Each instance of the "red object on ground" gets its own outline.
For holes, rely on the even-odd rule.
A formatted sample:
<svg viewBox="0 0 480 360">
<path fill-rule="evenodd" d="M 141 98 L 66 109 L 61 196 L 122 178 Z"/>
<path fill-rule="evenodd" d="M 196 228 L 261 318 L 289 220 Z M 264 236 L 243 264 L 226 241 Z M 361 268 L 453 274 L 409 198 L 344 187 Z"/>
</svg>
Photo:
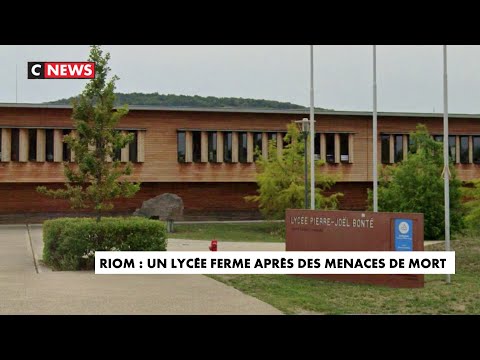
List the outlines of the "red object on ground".
<svg viewBox="0 0 480 360">
<path fill-rule="evenodd" d="M 217 251 L 217 240 L 213 240 L 212 239 L 211 244 L 209 247 L 210 251 Z"/>
</svg>

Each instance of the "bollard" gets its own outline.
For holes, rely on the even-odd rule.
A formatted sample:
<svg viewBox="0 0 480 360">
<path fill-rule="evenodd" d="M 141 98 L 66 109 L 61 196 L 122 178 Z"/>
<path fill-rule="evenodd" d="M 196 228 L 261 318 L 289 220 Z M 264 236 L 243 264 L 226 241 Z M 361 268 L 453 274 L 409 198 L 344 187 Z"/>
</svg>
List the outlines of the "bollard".
<svg viewBox="0 0 480 360">
<path fill-rule="evenodd" d="M 173 233 L 174 231 L 174 221 L 171 219 L 167 219 L 166 223 L 167 227 L 167 232 L 169 233 Z"/>
<path fill-rule="evenodd" d="M 217 251 L 217 240 L 213 240 L 212 239 L 211 244 L 209 247 L 210 251 Z"/>
</svg>

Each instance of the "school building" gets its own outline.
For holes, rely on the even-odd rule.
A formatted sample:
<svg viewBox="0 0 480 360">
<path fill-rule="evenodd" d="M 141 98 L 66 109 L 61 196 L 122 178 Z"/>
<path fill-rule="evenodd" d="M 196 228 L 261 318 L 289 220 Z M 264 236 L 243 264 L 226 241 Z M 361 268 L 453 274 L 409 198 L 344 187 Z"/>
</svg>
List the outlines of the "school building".
<svg viewBox="0 0 480 360">
<path fill-rule="evenodd" d="M 134 198 L 116 201 L 115 212 L 123 214 L 132 213 L 143 201 L 167 192 L 179 195 L 184 201 L 186 219 L 254 219 L 260 216 L 255 204 L 244 201 L 244 196 L 256 194 L 254 150 L 257 146 L 266 155 L 268 151 L 267 141 L 275 139 L 281 152 L 287 124 L 308 117 L 308 110 L 281 110 L 131 106 L 129 114 L 121 120 L 118 130 L 135 133 L 135 141 L 118 154 L 122 162 L 132 161 L 134 173 L 130 180 L 142 182 L 141 189 Z M 35 192 L 38 185 L 61 187 L 64 180 L 62 161 L 74 161 L 74 155 L 63 142 L 63 136 L 74 130 L 70 106 L 37 104 L 0 104 L 0 217 L 21 218 L 47 218 L 67 213 L 76 214 L 79 210 L 71 210 L 67 201 L 48 198 Z M 316 124 L 315 149 L 316 157 L 327 161 L 322 171 L 337 176 L 337 182 L 332 191 L 344 192 L 341 209 L 366 209 L 367 189 L 372 186 L 372 116 L 371 112 L 317 111 L 315 116 Z M 423 123 L 437 140 L 443 141 L 443 115 L 430 113 L 378 113 L 378 163 L 389 164 L 399 162 L 407 156 L 410 132 L 415 130 L 417 123 Z M 449 114 L 449 150 L 460 179 L 466 181 L 480 177 L 480 115 Z"/>
</svg>

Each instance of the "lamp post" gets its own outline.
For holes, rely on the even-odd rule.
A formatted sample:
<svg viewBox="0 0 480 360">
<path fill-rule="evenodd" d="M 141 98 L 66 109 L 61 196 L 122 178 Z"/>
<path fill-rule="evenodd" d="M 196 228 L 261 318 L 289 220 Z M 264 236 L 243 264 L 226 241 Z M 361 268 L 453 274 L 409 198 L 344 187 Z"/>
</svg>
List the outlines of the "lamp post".
<svg viewBox="0 0 480 360">
<path fill-rule="evenodd" d="M 308 117 L 303 119 L 304 120 L 296 121 L 296 123 L 301 123 L 302 125 L 302 130 L 301 132 L 303 136 L 304 140 L 304 184 L 305 202 L 305 206 L 304 204 L 305 209 L 309 209 L 308 196 L 308 160 L 307 162 L 308 156 L 307 141 L 310 129 L 309 121 Z"/>
</svg>

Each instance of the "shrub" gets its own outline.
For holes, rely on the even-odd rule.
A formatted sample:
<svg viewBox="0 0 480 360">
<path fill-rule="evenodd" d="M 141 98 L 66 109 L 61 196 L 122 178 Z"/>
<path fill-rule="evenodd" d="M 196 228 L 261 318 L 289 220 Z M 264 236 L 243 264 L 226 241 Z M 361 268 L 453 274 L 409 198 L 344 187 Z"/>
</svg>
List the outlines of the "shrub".
<svg viewBox="0 0 480 360">
<path fill-rule="evenodd" d="M 465 220 L 467 226 L 469 230 L 473 231 L 474 234 L 478 235 L 480 232 L 480 179 L 470 181 L 463 189 L 462 193 L 465 198 L 466 202 L 465 207 L 466 205 L 467 214 Z"/>
<path fill-rule="evenodd" d="M 416 132 L 409 134 L 413 144 L 406 159 L 397 164 L 381 168 L 379 174 L 378 203 L 379 211 L 390 212 L 411 212 L 424 214 L 424 240 L 440 240 L 445 238 L 444 230 L 445 226 L 444 217 L 444 181 L 442 174 L 444 165 L 443 160 L 442 144 L 434 140 L 429 134 L 425 125 L 418 124 Z M 461 231 L 463 227 L 463 212 L 460 193 L 461 181 L 457 178 L 454 165 L 450 164 L 450 224 L 452 236 Z M 370 210 L 372 202 L 372 193 L 369 189 Z"/>
<path fill-rule="evenodd" d="M 94 269 L 94 257 L 95 251 L 166 251 L 166 226 L 161 222 L 138 217 L 130 218 L 104 218 L 99 222 L 91 218 L 64 218 L 45 221 L 43 227 L 43 237 L 44 241 L 43 260 L 46 264 L 58 270 L 89 270 Z"/>
</svg>

